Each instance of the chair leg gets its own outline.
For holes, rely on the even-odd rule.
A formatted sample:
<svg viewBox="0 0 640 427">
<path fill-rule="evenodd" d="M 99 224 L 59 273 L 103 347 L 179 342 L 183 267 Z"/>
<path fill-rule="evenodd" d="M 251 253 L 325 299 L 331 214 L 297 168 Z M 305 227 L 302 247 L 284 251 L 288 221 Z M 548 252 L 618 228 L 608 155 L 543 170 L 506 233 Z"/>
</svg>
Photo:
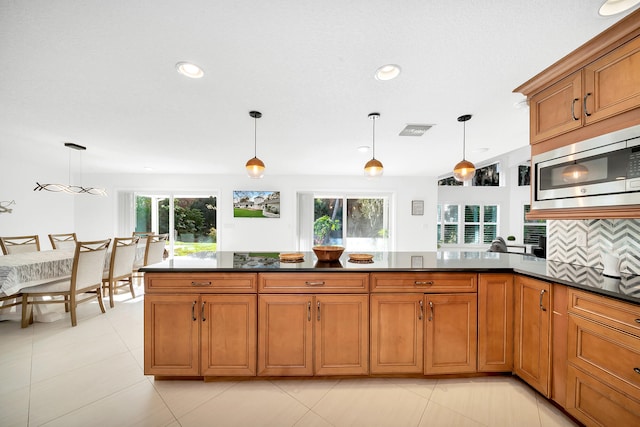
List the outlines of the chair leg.
<svg viewBox="0 0 640 427">
<path fill-rule="evenodd" d="M 134 289 L 133 284 L 133 279 L 134 278 L 130 277 L 128 279 L 130 291 L 133 299 L 135 299 L 136 298 Z"/>
<path fill-rule="evenodd" d="M 70 311 L 69 306 L 69 298 L 66 294 L 64 297 L 65 302 L 64 307 L 65 305 L 65 312 L 69 312 Z"/>
<path fill-rule="evenodd" d="M 115 287 L 115 283 L 114 281 L 110 281 L 109 284 L 109 298 L 110 308 L 114 308 L 115 307 L 114 300 Z"/>
<path fill-rule="evenodd" d="M 26 328 L 30 324 L 32 323 L 32 305 L 28 304 L 28 295 L 23 295 L 22 298 L 22 313 L 21 326 L 22 328 Z"/>
<path fill-rule="evenodd" d="M 100 308 L 102 313 L 106 313 L 106 312 L 102 298 L 101 293 L 102 284 L 100 287 L 96 290 L 96 294 Z"/>
<path fill-rule="evenodd" d="M 74 300 L 70 305 L 70 311 L 71 323 L 72 327 L 73 327 L 77 326 L 77 311 L 76 313 L 77 305 Z"/>
</svg>

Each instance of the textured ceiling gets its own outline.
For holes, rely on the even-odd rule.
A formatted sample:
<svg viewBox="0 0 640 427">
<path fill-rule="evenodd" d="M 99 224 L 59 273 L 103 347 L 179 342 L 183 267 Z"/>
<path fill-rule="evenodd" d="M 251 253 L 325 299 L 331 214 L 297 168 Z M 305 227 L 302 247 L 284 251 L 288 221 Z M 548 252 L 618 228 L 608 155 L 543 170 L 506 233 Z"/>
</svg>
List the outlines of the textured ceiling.
<svg viewBox="0 0 640 427">
<path fill-rule="evenodd" d="M 385 176 L 429 176 L 446 174 L 462 157 L 462 125 L 455 119 L 466 112 L 474 116 L 466 125 L 467 159 L 477 163 L 528 144 L 528 109 L 515 109 L 514 104 L 524 98 L 513 89 L 628 14 L 605 18 L 596 14 L 602 0 L 469 1 L 387 0 L 188 1 L 114 0 L 0 0 L 0 147 L 8 150 L 13 139 L 34 148 L 34 156 L 70 141 L 88 147 L 83 156 L 84 171 L 142 173 L 147 165 L 156 173 L 199 173 L 244 174 L 244 163 L 253 156 L 254 124 L 248 112 L 254 109 L 264 113 L 257 123 L 257 154 L 267 165 L 266 175 L 360 175 L 371 154 L 357 151 L 358 146 L 371 145 L 372 129 L 369 112 L 382 114 L 376 125 L 376 157 L 385 165 Z M 388 63 L 400 64 L 403 72 L 397 79 L 385 82 L 373 79 L 375 68 Z M 205 69 L 205 76 L 197 81 L 176 73 L 176 62 L 191 61 Z M 429 124 L 434 126 L 422 137 L 402 137 L 397 134 L 408 124 Z"/>
</svg>

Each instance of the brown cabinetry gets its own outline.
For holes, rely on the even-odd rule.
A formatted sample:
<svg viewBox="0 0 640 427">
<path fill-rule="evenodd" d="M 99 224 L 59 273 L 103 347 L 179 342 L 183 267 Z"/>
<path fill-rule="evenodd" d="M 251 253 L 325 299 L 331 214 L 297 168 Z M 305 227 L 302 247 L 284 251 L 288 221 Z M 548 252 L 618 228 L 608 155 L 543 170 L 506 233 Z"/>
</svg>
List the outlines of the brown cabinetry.
<svg viewBox="0 0 640 427">
<path fill-rule="evenodd" d="M 545 396 L 549 398 L 551 371 L 551 318 L 552 308 L 550 304 L 552 300 L 551 293 L 551 284 L 524 276 L 515 275 L 514 359 L 514 372 L 521 378 Z"/>
<path fill-rule="evenodd" d="M 574 289 L 570 289 L 569 294 L 567 395 L 566 407 L 568 412 L 587 425 L 640 425 L 640 336 L 638 330 L 640 323 L 640 307 Z"/>
<path fill-rule="evenodd" d="M 513 313 L 514 307 L 513 274 L 492 274 L 484 273 L 478 275 L 478 372 L 513 372 Z"/>
<path fill-rule="evenodd" d="M 256 372 L 257 297 L 255 293 L 256 274 L 245 274 L 242 280 L 234 276 L 231 280 L 242 287 L 251 282 L 254 294 L 236 294 L 194 293 L 194 289 L 212 288 L 202 283 L 219 283 L 224 278 L 214 274 L 194 277 L 191 281 L 186 274 L 154 273 L 145 273 L 146 291 L 144 309 L 145 324 L 144 337 L 144 372 L 149 375 L 164 376 L 253 376 Z M 169 295 L 160 291 L 158 295 L 150 285 L 154 283 L 163 283 L 165 290 L 174 287 L 173 292 L 181 292 Z"/>
<path fill-rule="evenodd" d="M 369 374 L 369 313 L 368 274 L 294 274 L 265 273 L 258 276 L 262 292 L 276 292 L 272 294 L 265 293 L 259 294 L 258 315 L 258 376 L 358 375 Z M 323 294 L 325 284 L 334 292 L 340 291 L 344 294 Z M 283 289 L 295 289 L 298 294 L 282 294 Z"/>
</svg>

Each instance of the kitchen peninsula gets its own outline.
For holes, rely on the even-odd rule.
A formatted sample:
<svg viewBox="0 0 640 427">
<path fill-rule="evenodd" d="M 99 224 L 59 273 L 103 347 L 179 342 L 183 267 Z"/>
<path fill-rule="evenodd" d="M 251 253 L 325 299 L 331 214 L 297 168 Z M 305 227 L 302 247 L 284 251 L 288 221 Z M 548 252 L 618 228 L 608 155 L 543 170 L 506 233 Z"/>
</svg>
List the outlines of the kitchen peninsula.
<svg viewBox="0 0 640 427">
<path fill-rule="evenodd" d="M 550 398 L 580 420 L 613 416 L 615 420 L 640 420 L 640 277 L 623 275 L 619 279 L 603 276 L 601 270 L 550 261 L 527 255 L 484 252 L 405 252 L 375 253 L 371 263 L 352 263 L 347 252 L 335 264 L 319 263 L 312 252 L 304 253 L 304 260 L 296 263 L 279 262 L 278 254 L 217 252 L 214 259 L 173 259 L 145 268 L 145 373 L 159 379 L 232 377 L 417 376 L 515 373 L 546 397 Z"/>
</svg>

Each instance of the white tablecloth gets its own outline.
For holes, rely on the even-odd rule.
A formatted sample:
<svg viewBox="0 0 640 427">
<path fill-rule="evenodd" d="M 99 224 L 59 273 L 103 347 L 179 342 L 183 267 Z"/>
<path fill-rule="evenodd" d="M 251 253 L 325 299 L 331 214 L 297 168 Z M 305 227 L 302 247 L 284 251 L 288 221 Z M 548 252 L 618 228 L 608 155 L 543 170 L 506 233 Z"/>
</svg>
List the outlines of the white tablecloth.
<svg viewBox="0 0 640 427">
<path fill-rule="evenodd" d="M 20 289 L 54 280 L 70 277 L 73 263 L 74 251 L 64 250 L 59 249 L 6 255 L 0 257 L 0 295 L 9 295 L 18 293 Z"/>
</svg>

